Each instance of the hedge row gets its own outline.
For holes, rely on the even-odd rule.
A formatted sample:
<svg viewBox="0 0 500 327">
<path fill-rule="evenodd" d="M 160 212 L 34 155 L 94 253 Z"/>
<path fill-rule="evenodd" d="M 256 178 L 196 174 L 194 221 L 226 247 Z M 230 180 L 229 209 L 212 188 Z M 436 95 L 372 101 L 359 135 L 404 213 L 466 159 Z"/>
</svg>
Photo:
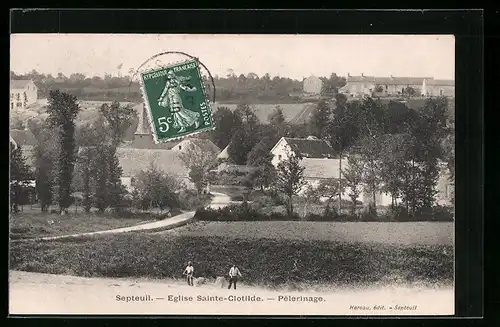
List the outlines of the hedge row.
<svg viewBox="0 0 500 327">
<path fill-rule="evenodd" d="M 361 213 L 356 215 L 348 214 L 339 214 L 335 208 L 327 206 L 322 214 L 310 213 L 303 217 L 301 217 L 296 213 L 292 216 L 279 212 L 265 212 L 265 210 L 259 210 L 247 203 L 232 205 L 219 209 L 201 208 L 196 211 L 195 219 L 203 221 L 291 221 L 295 220 L 318 221 L 414 221 L 454 221 L 454 216 L 450 209 L 445 207 L 436 207 L 426 212 L 420 212 L 414 215 L 409 215 L 406 211 L 399 208 L 380 215 L 374 210 L 369 208 Z"/>
</svg>

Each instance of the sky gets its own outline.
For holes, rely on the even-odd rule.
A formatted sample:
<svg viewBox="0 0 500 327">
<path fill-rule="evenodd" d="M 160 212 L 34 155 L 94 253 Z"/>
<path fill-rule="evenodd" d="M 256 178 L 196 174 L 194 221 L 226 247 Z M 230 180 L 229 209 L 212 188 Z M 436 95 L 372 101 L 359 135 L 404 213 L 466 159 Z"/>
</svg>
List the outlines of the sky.
<svg viewBox="0 0 500 327">
<path fill-rule="evenodd" d="M 56 75 L 61 72 L 67 76 L 73 73 L 83 73 L 88 76 L 104 76 L 104 73 L 116 74 L 118 65 L 123 64 L 122 74 L 126 75 L 131 67 L 135 70 L 145 61 L 155 54 L 165 51 L 181 51 L 197 57 L 210 71 L 212 75 L 225 76 L 230 68 L 237 75 L 253 72 L 260 76 L 268 73 L 272 76 L 287 77 L 297 79 L 310 76 L 328 76 L 332 73 L 342 76 L 353 75 L 380 76 L 394 76 L 431 77 L 438 79 L 454 79 L 455 53 L 454 36 L 450 35 L 253 35 L 249 34 L 237 35 L 223 35 L 127 34 L 11 34 L 10 46 L 11 62 L 11 69 L 19 74 L 28 72 L 34 69 L 41 73 Z M 177 61 L 183 57 L 169 55 L 161 57 L 162 62 Z"/>
</svg>

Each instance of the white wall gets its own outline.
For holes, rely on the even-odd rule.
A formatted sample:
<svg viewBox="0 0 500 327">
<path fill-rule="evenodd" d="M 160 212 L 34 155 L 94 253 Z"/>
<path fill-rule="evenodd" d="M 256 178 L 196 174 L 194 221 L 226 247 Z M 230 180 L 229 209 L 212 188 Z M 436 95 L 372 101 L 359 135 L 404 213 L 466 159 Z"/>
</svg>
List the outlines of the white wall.
<svg viewBox="0 0 500 327">
<path fill-rule="evenodd" d="M 278 143 L 275 148 L 271 151 L 273 158 L 271 162 L 276 168 L 280 161 L 288 159 L 287 151 L 291 151 L 291 149 L 287 142 L 283 139 L 280 139 Z"/>
<path fill-rule="evenodd" d="M 319 78 L 315 77 L 309 77 L 304 80 L 303 85 L 303 89 L 305 93 L 315 94 L 319 94 L 321 91 L 322 86 L 322 82 Z"/>
</svg>

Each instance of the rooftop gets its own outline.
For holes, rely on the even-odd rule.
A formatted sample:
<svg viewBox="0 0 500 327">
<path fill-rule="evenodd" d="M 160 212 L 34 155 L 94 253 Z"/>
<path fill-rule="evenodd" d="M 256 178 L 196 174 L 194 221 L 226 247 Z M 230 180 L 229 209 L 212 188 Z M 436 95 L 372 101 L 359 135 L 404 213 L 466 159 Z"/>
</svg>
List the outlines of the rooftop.
<svg viewBox="0 0 500 327">
<path fill-rule="evenodd" d="M 152 163 L 160 170 L 173 176 L 184 178 L 188 176 L 188 171 L 180 158 L 180 153 L 171 150 L 151 149 L 138 149 L 121 147 L 117 149 L 117 153 L 123 172 L 123 177 L 135 176 L 142 171 L 149 169 Z"/>
<path fill-rule="evenodd" d="M 295 138 L 289 138 L 285 137 L 284 140 L 289 144 L 291 148 L 295 153 L 299 153 L 303 158 L 331 158 L 335 156 L 335 152 L 327 142 L 323 140 L 317 139 Z"/>
<path fill-rule="evenodd" d="M 206 152 L 210 151 L 219 154 L 221 151 L 221 149 L 215 145 L 212 141 L 208 139 L 196 138 L 192 137 L 194 138 L 187 138 L 177 144 L 180 144 L 184 142 L 189 141 L 203 151 L 207 151 Z"/>
<path fill-rule="evenodd" d="M 37 144 L 37 142 L 36 138 L 32 132 L 28 129 L 21 130 L 19 129 L 11 129 L 10 132 L 10 136 L 13 138 L 17 145 L 22 147 L 28 145 L 33 146 Z"/>
</svg>

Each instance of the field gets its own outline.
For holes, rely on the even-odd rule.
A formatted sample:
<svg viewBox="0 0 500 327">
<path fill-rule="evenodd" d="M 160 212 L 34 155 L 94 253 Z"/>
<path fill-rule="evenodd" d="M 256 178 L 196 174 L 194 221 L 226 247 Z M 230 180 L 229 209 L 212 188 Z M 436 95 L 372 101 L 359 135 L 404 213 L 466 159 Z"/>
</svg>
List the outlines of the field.
<svg viewBox="0 0 500 327">
<path fill-rule="evenodd" d="M 62 216 L 58 214 L 43 214 L 39 212 L 26 212 L 15 214 L 10 214 L 10 235 L 11 239 L 28 238 L 63 235 L 77 233 L 92 232 L 131 226 L 157 220 L 156 216 L 151 214 L 134 215 L 129 217 L 116 217 L 109 214 L 83 213 L 81 207 L 79 213 L 72 212 L 67 216 Z"/>
<path fill-rule="evenodd" d="M 309 103 L 297 103 L 295 104 L 252 104 L 251 107 L 255 108 L 255 114 L 259 119 L 261 123 L 267 123 L 269 114 L 273 112 L 276 106 L 280 106 L 285 116 L 286 121 L 291 121 L 300 114 L 307 108 L 312 105 Z M 224 106 L 232 110 L 236 110 L 237 104 L 231 104 L 215 103 L 214 106 L 215 108 Z"/>
<path fill-rule="evenodd" d="M 166 233 L 180 236 L 199 237 L 203 236 L 212 237 L 223 237 L 235 239 L 269 239 L 290 240 L 333 241 L 343 243 L 374 243 L 408 245 L 440 245 L 453 246 L 454 223 L 429 222 L 401 223 L 389 222 L 385 223 L 373 222 L 319 222 L 297 221 L 260 221 L 258 222 L 198 222 L 160 233 Z"/>
</svg>

